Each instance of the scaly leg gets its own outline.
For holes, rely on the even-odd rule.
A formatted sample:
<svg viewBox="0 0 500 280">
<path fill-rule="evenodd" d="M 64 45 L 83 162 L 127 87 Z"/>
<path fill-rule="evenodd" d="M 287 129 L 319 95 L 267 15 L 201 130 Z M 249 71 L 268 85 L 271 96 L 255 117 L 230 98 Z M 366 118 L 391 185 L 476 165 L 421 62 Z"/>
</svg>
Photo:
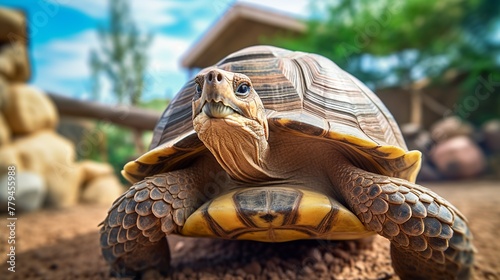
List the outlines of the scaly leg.
<svg viewBox="0 0 500 280">
<path fill-rule="evenodd" d="M 394 178 L 368 172 L 353 166 L 349 163 L 345 162 L 338 165 L 336 173 L 332 178 L 340 190 L 339 194 L 367 228 L 391 240 L 391 253 L 393 266 L 397 274 L 403 279 L 469 279 L 473 260 L 474 250 L 472 243 L 472 235 L 467 225 L 466 219 L 453 205 L 430 190 L 421 186 L 402 179 Z"/>
<path fill-rule="evenodd" d="M 134 185 L 114 202 L 102 224 L 100 232 L 100 242 L 103 256 L 111 266 L 111 275 L 121 277 L 139 275 L 147 269 L 157 269 L 162 275 L 167 273 L 170 263 L 170 254 L 166 235 L 177 232 L 184 224 L 185 220 L 202 202 L 196 188 L 196 180 L 199 176 L 191 170 L 180 170 L 148 177 Z"/>
</svg>

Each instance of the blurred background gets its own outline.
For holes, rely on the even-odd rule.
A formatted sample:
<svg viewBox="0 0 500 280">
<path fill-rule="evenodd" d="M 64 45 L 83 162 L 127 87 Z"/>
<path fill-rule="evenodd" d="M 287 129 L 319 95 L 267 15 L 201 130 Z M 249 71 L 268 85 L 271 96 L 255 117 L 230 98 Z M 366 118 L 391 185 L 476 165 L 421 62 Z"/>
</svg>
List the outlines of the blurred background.
<svg viewBox="0 0 500 280">
<path fill-rule="evenodd" d="M 38 174 L 49 194 L 58 189 L 55 177 L 60 177 L 65 190 L 74 189 L 67 204 L 73 204 L 82 199 L 82 192 L 93 190 L 94 194 L 83 194 L 90 201 L 112 181 L 118 194 L 125 182 L 118 173 L 123 165 L 147 150 L 154 126 L 161 113 L 185 82 L 203 68 L 214 64 L 228 54 L 245 47 L 258 44 L 270 44 L 290 49 L 323 54 L 372 88 L 387 106 L 401 126 L 409 147 L 423 151 L 424 161 L 419 180 L 445 180 L 499 175 L 500 118 L 500 2 L 492 0 L 450 0 L 435 2 L 411 0 L 351 1 L 269 1 L 257 0 L 235 1 L 163 1 L 159 0 L 133 1 L 116 0 L 72 1 L 61 0 L 33 1 L 2 0 L 0 14 L 0 89 L 2 165 L 15 164 L 20 171 Z M 107 182 L 90 184 L 98 176 L 107 178 Z M 63 167 L 47 168 L 47 162 L 57 162 Z M 67 187 L 68 177 L 74 180 L 74 188 Z M 61 198 L 51 199 L 58 205 Z M 36 144 L 44 151 L 36 151 Z"/>
<path fill-rule="evenodd" d="M 500 277 L 497 261 L 500 248 L 497 241 L 500 167 L 500 0 L 443 0 L 439 1 L 357 0 L 312 1 L 308 0 L 192 0 L 86 0 L 0 0 L 0 197 L 2 217 L 29 211 L 17 229 L 22 242 L 18 253 L 24 254 L 23 275 L 48 279 L 68 278 L 68 275 L 106 278 L 108 269 L 102 258 L 88 258 L 99 254 L 96 225 L 104 218 L 107 208 L 130 185 L 119 175 L 123 165 L 148 150 L 154 127 L 162 112 L 182 86 L 201 69 L 215 64 L 228 54 L 248 46 L 266 44 L 324 55 L 368 85 L 386 105 L 400 126 L 409 148 L 422 151 L 423 161 L 418 183 L 434 186 L 470 218 L 480 253 L 475 270 L 487 279 Z M 6 213 L 8 173 L 14 166 L 17 180 L 15 213 Z M 195 252 L 193 243 L 169 237 L 175 260 Z M 374 278 L 391 279 L 388 250 L 381 249 L 387 265 L 376 268 L 386 274 Z M 262 259 L 254 262 L 248 271 L 273 271 Z M 331 265 L 310 269 L 311 273 L 335 268 Z M 7 247 L 2 245 L 0 253 L 5 256 Z M 350 264 L 357 263 L 347 254 Z M 51 208 L 68 210 L 49 212 Z"/>
</svg>

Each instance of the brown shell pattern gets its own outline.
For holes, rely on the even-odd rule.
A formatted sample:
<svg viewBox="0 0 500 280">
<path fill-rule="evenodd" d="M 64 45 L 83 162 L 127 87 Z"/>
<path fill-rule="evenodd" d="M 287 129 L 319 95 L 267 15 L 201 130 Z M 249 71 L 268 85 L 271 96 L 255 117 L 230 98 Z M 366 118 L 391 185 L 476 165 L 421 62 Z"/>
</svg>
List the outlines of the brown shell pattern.
<svg viewBox="0 0 500 280">
<path fill-rule="evenodd" d="M 391 114 L 377 96 L 361 82 L 340 68 L 330 60 L 318 55 L 291 51 L 269 46 L 256 46 L 244 49 L 229 55 L 215 66 L 221 69 L 245 74 L 251 79 L 253 87 L 259 95 L 266 109 L 270 126 L 288 131 L 298 135 L 327 139 L 344 143 L 351 152 L 368 159 L 381 174 L 414 181 L 420 167 L 420 152 L 414 151 L 408 152 L 399 128 Z M 191 101 L 195 91 L 192 79 L 184 86 L 165 111 L 155 129 L 150 151 L 125 166 L 122 173 L 130 182 L 136 182 L 147 176 L 181 168 L 186 165 L 192 157 L 206 149 L 193 130 Z"/>
</svg>

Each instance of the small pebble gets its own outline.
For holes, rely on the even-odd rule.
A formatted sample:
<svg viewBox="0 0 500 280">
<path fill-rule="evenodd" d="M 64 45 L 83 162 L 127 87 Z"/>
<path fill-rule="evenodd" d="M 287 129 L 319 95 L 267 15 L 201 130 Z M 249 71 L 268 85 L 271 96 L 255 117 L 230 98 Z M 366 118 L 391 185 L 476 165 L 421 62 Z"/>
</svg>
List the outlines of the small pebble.
<svg viewBox="0 0 500 280">
<path fill-rule="evenodd" d="M 323 274 L 327 273 L 328 269 L 328 268 L 325 263 L 320 262 L 315 264 L 314 263 L 314 268 L 318 273 Z"/>
<path fill-rule="evenodd" d="M 324 259 L 327 264 L 332 264 L 335 260 L 334 256 L 331 253 L 327 252 L 326 252 L 324 256 Z"/>
<path fill-rule="evenodd" d="M 257 261 L 253 261 L 243 267 L 243 269 L 246 273 L 255 275 L 256 276 L 260 275 L 262 268 L 261 270 L 261 266 Z"/>
<path fill-rule="evenodd" d="M 174 248 L 174 251 L 178 252 L 178 251 L 182 250 L 183 247 L 184 249 L 185 243 L 182 241 L 178 241 L 180 242 L 177 242 Z"/>
<path fill-rule="evenodd" d="M 320 251 L 318 250 L 320 249 L 314 248 L 310 253 L 310 257 L 312 257 L 315 261 L 320 262 L 322 261 L 322 255 Z"/>
</svg>

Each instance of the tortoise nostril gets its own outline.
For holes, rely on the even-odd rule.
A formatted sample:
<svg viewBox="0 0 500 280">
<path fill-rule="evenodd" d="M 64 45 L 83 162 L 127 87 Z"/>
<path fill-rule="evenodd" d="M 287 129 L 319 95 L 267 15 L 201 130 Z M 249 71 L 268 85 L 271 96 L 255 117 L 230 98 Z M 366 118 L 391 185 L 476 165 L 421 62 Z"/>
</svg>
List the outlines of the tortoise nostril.
<svg viewBox="0 0 500 280">
<path fill-rule="evenodd" d="M 223 81 L 222 80 L 222 76 L 219 72 L 216 77 L 216 81 L 219 82 Z"/>
<path fill-rule="evenodd" d="M 209 73 L 208 77 L 208 81 L 211 82 L 213 78 L 213 74 L 211 73 Z"/>
</svg>

